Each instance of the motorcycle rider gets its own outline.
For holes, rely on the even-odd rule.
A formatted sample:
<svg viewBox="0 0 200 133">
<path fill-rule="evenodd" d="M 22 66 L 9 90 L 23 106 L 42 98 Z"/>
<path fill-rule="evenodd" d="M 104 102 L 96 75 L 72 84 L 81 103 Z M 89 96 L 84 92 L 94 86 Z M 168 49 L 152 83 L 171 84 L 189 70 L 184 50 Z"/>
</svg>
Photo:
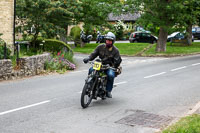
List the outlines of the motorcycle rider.
<svg viewBox="0 0 200 133">
<path fill-rule="evenodd" d="M 97 31 L 97 37 L 96 41 L 97 39 L 96 43 L 102 43 L 104 38 L 103 34 L 102 36 L 100 32 L 101 31 Z"/>
<path fill-rule="evenodd" d="M 89 61 L 90 61 L 94 60 L 98 55 L 100 59 L 101 59 L 103 64 L 108 64 L 113 67 L 116 68 L 118 68 L 122 60 L 118 49 L 114 46 L 114 43 L 116 39 L 115 35 L 111 32 L 108 32 L 106 36 L 105 37 L 106 43 L 104 44 L 98 45 L 95 50 L 91 53 L 89 57 L 83 59 L 83 62 L 86 63 Z M 114 69 L 108 69 L 106 72 L 108 79 L 106 87 L 107 92 L 106 96 L 109 98 L 112 98 L 111 92 L 113 87 L 114 81 L 115 76 L 116 76 L 114 71 L 112 70 Z M 89 75 L 93 70 L 92 66 L 89 70 Z"/>
</svg>

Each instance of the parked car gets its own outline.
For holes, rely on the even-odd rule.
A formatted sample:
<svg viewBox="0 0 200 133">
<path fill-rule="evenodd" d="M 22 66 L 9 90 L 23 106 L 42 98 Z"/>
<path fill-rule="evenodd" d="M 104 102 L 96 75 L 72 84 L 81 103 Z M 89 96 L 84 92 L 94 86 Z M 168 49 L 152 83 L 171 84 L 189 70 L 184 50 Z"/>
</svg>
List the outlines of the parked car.
<svg viewBox="0 0 200 133">
<path fill-rule="evenodd" d="M 200 27 L 196 27 L 192 28 L 192 33 L 195 39 L 200 39 Z"/>
<path fill-rule="evenodd" d="M 130 43 L 135 43 L 139 42 L 146 43 L 156 43 L 157 41 L 157 37 L 154 36 L 147 32 L 143 32 L 141 31 L 139 32 L 135 32 L 131 33 L 130 37 L 129 38 Z"/>
<path fill-rule="evenodd" d="M 180 32 L 175 32 L 170 35 L 168 35 L 167 40 L 167 42 L 171 42 L 173 40 L 184 40 L 185 38 L 185 34 Z M 194 37 L 192 37 L 192 41 L 194 41 Z"/>
</svg>

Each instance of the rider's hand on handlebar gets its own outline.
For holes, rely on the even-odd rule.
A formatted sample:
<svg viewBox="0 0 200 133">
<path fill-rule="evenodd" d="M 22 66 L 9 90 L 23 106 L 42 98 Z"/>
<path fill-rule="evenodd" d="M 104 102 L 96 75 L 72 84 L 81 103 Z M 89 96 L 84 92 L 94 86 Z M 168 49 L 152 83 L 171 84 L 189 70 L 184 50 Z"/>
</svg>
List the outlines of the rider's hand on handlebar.
<svg viewBox="0 0 200 133">
<path fill-rule="evenodd" d="M 87 62 L 88 64 L 89 58 L 84 58 L 83 61 L 86 65 Z"/>
</svg>

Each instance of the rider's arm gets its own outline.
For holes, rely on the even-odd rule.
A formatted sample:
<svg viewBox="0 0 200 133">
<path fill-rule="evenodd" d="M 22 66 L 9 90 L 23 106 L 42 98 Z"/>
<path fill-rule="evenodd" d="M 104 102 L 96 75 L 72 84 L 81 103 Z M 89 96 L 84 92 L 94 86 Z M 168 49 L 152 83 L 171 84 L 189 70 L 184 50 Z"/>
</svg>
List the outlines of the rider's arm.
<svg viewBox="0 0 200 133">
<path fill-rule="evenodd" d="M 96 49 L 90 54 L 89 59 L 90 61 L 94 60 L 99 54 L 99 52 L 100 44 L 97 48 L 96 46 Z"/>
<path fill-rule="evenodd" d="M 117 50 L 114 57 L 114 66 L 115 68 L 119 67 L 120 64 L 122 60 L 120 54 L 118 50 Z"/>
</svg>

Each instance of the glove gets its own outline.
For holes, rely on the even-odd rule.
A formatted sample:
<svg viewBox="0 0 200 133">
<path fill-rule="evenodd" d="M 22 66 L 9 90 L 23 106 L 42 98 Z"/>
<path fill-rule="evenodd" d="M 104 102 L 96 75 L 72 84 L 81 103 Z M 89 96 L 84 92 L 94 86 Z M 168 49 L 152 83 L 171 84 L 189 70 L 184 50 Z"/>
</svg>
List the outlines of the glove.
<svg viewBox="0 0 200 133">
<path fill-rule="evenodd" d="M 117 69 L 117 75 L 120 75 L 122 71 L 122 67 L 120 65 Z"/>
<path fill-rule="evenodd" d="M 88 64 L 89 58 L 84 58 L 83 61 L 86 65 L 87 62 Z"/>
</svg>

